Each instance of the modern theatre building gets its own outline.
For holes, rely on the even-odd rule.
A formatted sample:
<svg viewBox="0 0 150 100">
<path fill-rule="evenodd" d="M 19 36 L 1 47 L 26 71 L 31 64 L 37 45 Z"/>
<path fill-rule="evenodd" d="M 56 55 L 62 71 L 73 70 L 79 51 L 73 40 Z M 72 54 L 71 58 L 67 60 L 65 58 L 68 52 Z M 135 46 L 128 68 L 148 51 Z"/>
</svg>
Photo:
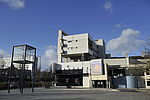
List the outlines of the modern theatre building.
<svg viewBox="0 0 150 100">
<path fill-rule="evenodd" d="M 69 84 L 72 86 L 90 87 L 101 88 L 150 88 L 150 73 L 143 71 L 143 66 L 145 66 L 144 61 L 147 59 L 143 56 L 122 57 L 111 57 L 111 55 L 106 53 L 104 40 L 102 39 L 93 40 L 91 36 L 87 33 L 71 35 L 66 34 L 66 33 L 59 29 L 58 34 L 58 48 L 57 52 L 58 56 L 58 61 L 57 63 L 53 63 L 53 67 L 52 69 L 56 76 L 56 85 L 59 86 L 67 86 L 65 85 Z"/>
</svg>

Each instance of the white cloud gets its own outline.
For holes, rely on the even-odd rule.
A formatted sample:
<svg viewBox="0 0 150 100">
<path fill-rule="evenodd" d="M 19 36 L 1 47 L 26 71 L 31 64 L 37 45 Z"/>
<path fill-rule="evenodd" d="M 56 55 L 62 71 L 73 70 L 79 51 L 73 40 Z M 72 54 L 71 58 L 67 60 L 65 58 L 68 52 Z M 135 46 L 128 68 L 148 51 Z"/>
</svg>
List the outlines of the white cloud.
<svg viewBox="0 0 150 100">
<path fill-rule="evenodd" d="M 113 8 L 112 2 L 110 0 L 106 0 L 103 7 L 104 7 L 104 9 L 110 12 L 112 12 Z"/>
<path fill-rule="evenodd" d="M 7 52 L 1 49 L 0 50 L 0 58 L 3 57 L 8 57 L 9 55 Z"/>
<path fill-rule="evenodd" d="M 0 2 L 3 2 L 8 4 L 8 6 L 14 9 L 24 8 L 25 6 L 25 0 L 0 0 Z"/>
<path fill-rule="evenodd" d="M 43 56 L 42 57 L 42 66 L 43 68 L 42 69 L 48 68 L 52 62 L 57 62 L 57 50 L 56 46 L 53 46 L 51 45 L 47 47 L 45 52 Z"/>
<path fill-rule="evenodd" d="M 127 53 L 129 54 L 133 52 L 136 52 L 139 48 L 143 46 L 144 42 L 143 40 L 139 40 L 138 37 L 140 33 L 140 31 L 136 30 L 134 30 L 129 28 L 124 30 L 123 30 L 120 37 L 116 38 L 113 39 L 108 42 L 107 47 L 107 51 L 111 52 L 113 56 L 114 54 L 115 56 L 118 55 L 122 54 L 123 55 Z"/>
</svg>

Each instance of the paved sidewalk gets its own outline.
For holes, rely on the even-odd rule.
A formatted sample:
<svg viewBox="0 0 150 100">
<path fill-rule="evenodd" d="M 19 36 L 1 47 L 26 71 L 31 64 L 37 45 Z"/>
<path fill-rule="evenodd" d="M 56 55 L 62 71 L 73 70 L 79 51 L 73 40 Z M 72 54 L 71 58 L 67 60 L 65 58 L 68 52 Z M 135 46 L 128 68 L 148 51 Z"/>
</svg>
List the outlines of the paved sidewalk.
<svg viewBox="0 0 150 100">
<path fill-rule="evenodd" d="M 146 93 L 150 93 L 150 89 L 142 88 L 136 89 L 138 88 L 120 88 L 122 89 L 117 89 L 118 91 L 123 92 L 139 92 Z"/>
<path fill-rule="evenodd" d="M 77 87 L 73 87 L 70 89 L 65 88 L 67 87 L 52 87 L 47 89 L 56 90 L 82 90 L 80 91 L 85 90 L 94 90 L 107 91 L 120 91 L 116 89 L 104 88 L 89 88 Z"/>
<path fill-rule="evenodd" d="M 137 92 L 141 92 L 150 94 L 150 89 L 147 89 L 143 88 L 141 89 L 137 89 Z"/>
<path fill-rule="evenodd" d="M 78 88 L 66 89 L 65 87 L 61 88 L 60 87 L 45 89 L 44 87 L 42 88 L 35 88 L 35 92 L 32 93 L 31 90 L 31 88 L 25 88 L 24 90 L 24 94 L 20 94 L 19 89 L 17 89 L 11 90 L 11 93 L 7 93 L 7 90 L 4 90 L 0 91 L 0 100 L 150 100 L 150 95 L 144 92 L 134 92 L 130 90 L 130 92 L 126 90 L 127 91 L 123 91 L 126 89 L 122 89 L 122 91 L 119 90 L 114 89 L 96 88 L 91 89 L 89 88 Z"/>
<path fill-rule="evenodd" d="M 33 93 L 32 94 L 31 89 L 27 88 L 25 89 L 24 90 L 24 94 L 20 94 L 19 91 L 20 90 L 12 90 L 11 93 L 7 93 L 7 90 L 1 91 L 0 92 L 0 100 L 150 100 L 150 95 L 145 93 L 137 92 L 129 92 L 109 91 L 106 89 L 91 89 L 93 90 L 85 89 L 64 89 L 64 91 L 61 87 L 61 89 L 56 88 L 58 89 L 50 88 L 52 89 L 39 88 L 35 88 L 35 92 Z"/>
</svg>

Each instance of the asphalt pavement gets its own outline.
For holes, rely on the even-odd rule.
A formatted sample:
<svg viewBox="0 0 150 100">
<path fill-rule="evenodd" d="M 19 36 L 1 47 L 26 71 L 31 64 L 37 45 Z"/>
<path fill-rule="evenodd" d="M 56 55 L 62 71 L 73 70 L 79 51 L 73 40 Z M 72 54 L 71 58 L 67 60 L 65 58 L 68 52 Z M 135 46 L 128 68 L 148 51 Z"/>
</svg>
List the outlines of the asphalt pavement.
<svg viewBox="0 0 150 100">
<path fill-rule="evenodd" d="M 27 88 L 28 89 L 24 89 L 24 94 L 20 94 L 19 90 L 18 89 L 12 90 L 11 89 L 11 93 L 7 93 L 7 90 L 4 90 L 0 91 L 0 100 L 150 100 L 150 93 L 141 92 L 135 91 L 123 91 L 112 89 L 87 89 L 89 88 L 82 89 L 78 88 L 74 89 L 58 88 L 52 88 L 48 89 L 42 88 L 35 88 L 35 92 L 33 92 L 32 94 L 31 89 Z"/>
</svg>

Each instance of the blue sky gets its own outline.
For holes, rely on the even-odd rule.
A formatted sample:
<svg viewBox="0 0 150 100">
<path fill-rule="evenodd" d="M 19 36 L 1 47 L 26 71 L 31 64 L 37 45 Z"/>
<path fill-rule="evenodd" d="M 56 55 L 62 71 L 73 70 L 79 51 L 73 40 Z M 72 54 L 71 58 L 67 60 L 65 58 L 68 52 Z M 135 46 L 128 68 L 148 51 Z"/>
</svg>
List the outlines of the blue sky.
<svg viewBox="0 0 150 100">
<path fill-rule="evenodd" d="M 72 34 L 86 32 L 90 33 L 93 38 L 96 39 L 101 38 L 105 40 L 106 44 L 110 41 L 112 42 L 110 44 L 114 43 L 113 39 L 118 39 L 122 35 L 123 30 L 128 32 L 125 33 L 134 33 L 135 30 L 138 36 L 128 35 L 133 36 L 132 40 L 136 39 L 137 41 L 140 40 L 140 43 L 150 38 L 150 0 L 12 0 L 0 0 L 0 49 L 8 53 L 11 53 L 11 49 L 13 45 L 24 44 L 28 44 L 36 47 L 38 55 L 42 56 L 50 48 L 57 49 L 54 47 L 52 47 L 57 45 L 57 30 L 62 29 L 67 33 Z M 142 47 L 138 45 L 135 49 L 136 53 L 132 50 L 128 52 L 129 54 L 134 55 L 134 54 L 139 55 Z M 126 45 L 131 44 L 129 43 L 133 41 L 128 41 Z M 111 50 L 107 50 L 111 54 Z M 122 54 L 119 51 L 118 55 Z M 117 49 L 112 49 L 115 51 Z M 130 29 L 129 31 L 126 30 Z"/>
</svg>

